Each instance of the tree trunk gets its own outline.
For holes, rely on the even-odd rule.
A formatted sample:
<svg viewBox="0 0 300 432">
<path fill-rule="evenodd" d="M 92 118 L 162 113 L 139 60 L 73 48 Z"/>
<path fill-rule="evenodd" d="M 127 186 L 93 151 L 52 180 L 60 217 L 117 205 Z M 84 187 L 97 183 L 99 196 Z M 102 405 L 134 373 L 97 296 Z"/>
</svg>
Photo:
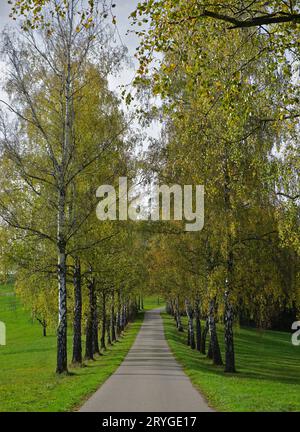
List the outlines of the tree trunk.
<svg viewBox="0 0 300 432">
<path fill-rule="evenodd" d="M 111 302 L 112 300 L 111 307 L 111 341 L 114 342 L 116 341 L 116 331 L 115 326 L 116 328 L 115 311 L 115 307 L 114 302 L 115 300 L 114 291 L 112 291 L 112 295 Z"/>
<path fill-rule="evenodd" d="M 166 305 L 166 312 L 170 315 L 174 317 L 174 312 L 173 301 L 171 300 L 169 300 Z"/>
<path fill-rule="evenodd" d="M 92 310 L 93 316 L 93 353 L 96 354 L 100 355 L 100 351 L 98 339 L 98 326 L 99 322 L 98 321 L 97 294 L 95 285 L 94 283 L 93 292 L 93 306 Z"/>
<path fill-rule="evenodd" d="M 122 331 L 124 331 L 126 327 L 127 323 L 127 317 L 126 302 L 124 302 L 122 309 Z"/>
<path fill-rule="evenodd" d="M 105 336 L 106 332 L 107 323 L 106 322 L 107 317 L 106 314 L 106 294 L 104 290 L 102 293 L 102 323 L 101 342 L 101 348 L 102 350 L 106 350 Z"/>
<path fill-rule="evenodd" d="M 172 299 L 170 302 L 170 312 L 173 317 L 175 317 L 175 303 Z"/>
<path fill-rule="evenodd" d="M 108 345 L 112 345 L 111 336 L 110 329 L 111 331 L 110 325 L 110 321 L 111 320 L 107 319 L 107 341 Z"/>
<path fill-rule="evenodd" d="M 122 329 L 121 314 L 121 293 L 119 289 L 118 291 L 118 295 L 117 312 L 117 327 L 116 325 L 117 331 L 117 336 L 118 338 L 121 334 Z"/>
<path fill-rule="evenodd" d="M 177 298 L 175 306 L 176 308 L 175 312 L 175 316 L 177 328 L 179 332 L 183 332 L 183 326 L 181 321 L 181 317 L 179 307 L 179 302 L 178 298 Z"/>
<path fill-rule="evenodd" d="M 209 343 L 209 345 L 207 354 L 207 358 L 213 360 L 213 352 L 212 345 L 212 341 L 210 338 Z"/>
<path fill-rule="evenodd" d="M 86 333 L 86 342 L 85 359 L 88 360 L 93 360 L 94 358 L 93 353 L 94 355 L 93 342 L 93 323 L 94 313 L 93 309 L 94 295 L 94 283 L 95 283 L 94 279 L 92 279 L 88 282 L 89 298 L 89 308 L 87 316 Z"/>
<path fill-rule="evenodd" d="M 213 362 L 216 365 L 223 365 L 220 348 L 219 346 L 216 327 L 215 320 L 215 299 L 211 299 L 209 303 L 209 327 L 211 346 L 211 351 Z"/>
<path fill-rule="evenodd" d="M 206 320 L 205 326 L 202 333 L 201 344 L 201 353 L 205 355 L 206 353 L 206 342 L 207 334 L 209 329 L 208 318 Z"/>
<path fill-rule="evenodd" d="M 131 306 L 131 321 L 133 322 L 135 319 L 137 315 L 138 311 L 137 305 L 136 303 L 132 303 Z"/>
<path fill-rule="evenodd" d="M 125 304 L 126 305 L 125 308 L 125 322 L 126 328 L 129 323 L 130 319 L 130 304 L 128 298 Z"/>
<path fill-rule="evenodd" d="M 65 196 L 64 192 L 60 191 L 59 202 L 59 210 L 58 233 L 58 248 L 59 252 L 58 257 L 58 289 L 59 293 L 58 316 L 57 343 L 57 363 L 56 372 L 60 374 L 68 372 L 67 365 L 67 291 L 66 276 L 67 272 L 66 265 L 66 246 L 63 233 L 64 232 L 65 216 Z"/>
<path fill-rule="evenodd" d="M 177 311 L 176 318 L 177 328 L 179 332 L 183 332 L 184 331 L 183 326 L 181 320 L 181 316 L 179 311 Z"/>
<path fill-rule="evenodd" d="M 225 293 L 225 303 L 224 318 L 225 330 L 224 334 L 225 342 L 225 372 L 233 373 L 236 372 L 235 363 L 234 343 L 233 336 L 233 308 L 229 297 L 229 293 L 227 290 Z"/>
<path fill-rule="evenodd" d="M 46 337 L 47 335 L 47 325 L 45 321 L 44 320 L 43 329 L 43 337 Z"/>
<path fill-rule="evenodd" d="M 196 349 L 199 351 L 201 351 L 201 327 L 200 312 L 199 303 L 199 299 L 197 298 L 195 302 L 195 314 L 196 332 Z"/>
<path fill-rule="evenodd" d="M 80 261 L 77 257 L 74 264 L 75 265 L 74 274 L 74 310 L 73 333 L 73 352 L 72 363 L 77 364 L 82 364 L 82 342 L 81 335 L 82 313 L 82 301 L 81 278 L 81 272 Z"/>
<path fill-rule="evenodd" d="M 186 299 L 185 302 L 186 308 L 186 312 L 188 319 L 188 345 L 192 348 L 190 349 L 195 349 L 196 346 L 195 343 L 194 325 L 193 318 L 193 313 L 191 305 L 189 301 L 189 300 Z"/>
<path fill-rule="evenodd" d="M 45 319 L 41 319 L 37 317 L 38 318 L 36 318 L 38 322 L 39 322 L 42 327 L 43 331 L 43 337 L 46 337 L 47 335 L 47 321 Z"/>
</svg>

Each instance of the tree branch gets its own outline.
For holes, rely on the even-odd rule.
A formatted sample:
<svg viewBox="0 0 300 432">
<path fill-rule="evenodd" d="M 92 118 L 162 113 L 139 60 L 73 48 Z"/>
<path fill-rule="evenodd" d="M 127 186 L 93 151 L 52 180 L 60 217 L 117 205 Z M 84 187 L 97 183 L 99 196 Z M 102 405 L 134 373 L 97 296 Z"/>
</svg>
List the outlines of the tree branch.
<svg viewBox="0 0 300 432">
<path fill-rule="evenodd" d="M 250 19 L 240 20 L 234 17 L 226 15 L 211 11 L 205 10 L 199 17 L 208 17 L 228 22 L 234 25 L 230 29 L 242 28 L 246 28 L 265 25 L 273 24 L 288 23 L 286 22 L 300 23 L 300 14 L 277 12 L 272 14 L 268 14 L 255 17 Z"/>
<path fill-rule="evenodd" d="M 277 192 L 277 195 L 279 195 L 294 201 L 300 198 L 300 194 L 293 196 L 290 195 L 282 192 Z"/>
</svg>

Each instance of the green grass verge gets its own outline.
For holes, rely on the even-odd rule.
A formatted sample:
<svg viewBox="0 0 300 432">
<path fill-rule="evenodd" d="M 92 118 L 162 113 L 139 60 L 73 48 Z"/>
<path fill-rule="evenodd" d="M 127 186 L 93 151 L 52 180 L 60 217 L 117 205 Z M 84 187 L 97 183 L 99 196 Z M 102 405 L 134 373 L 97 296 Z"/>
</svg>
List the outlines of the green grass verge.
<svg viewBox="0 0 300 432">
<path fill-rule="evenodd" d="M 135 339 L 143 320 L 143 313 L 139 314 L 136 321 L 129 326 L 122 338 L 105 352 L 103 356 L 99 357 L 94 361 L 86 362 L 87 367 L 71 369 L 72 375 L 59 377 L 55 374 L 56 348 L 56 339 L 54 330 L 47 337 L 43 337 L 41 326 L 37 323 L 32 321 L 29 314 L 22 308 L 14 296 L 6 295 L 13 290 L 8 287 L 1 287 L 0 292 L 0 320 L 6 324 L 7 332 L 7 346 L 0 346 L 0 411 L 14 412 L 19 411 L 71 411 L 77 407 L 104 382 L 114 372 L 124 359 Z M 71 337 L 69 337 L 69 359 L 71 359 Z"/>
<path fill-rule="evenodd" d="M 185 372 L 190 378 L 192 382 L 204 395 L 212 407 L 219 411 L 300 411 L 300 347 L 291 345 L 291 337 L 289 333 L 270 331 L 264 331 L 246 328 L 235 328 L 235 340 L 236 360 L 238 373 L 234 375 L 224 373 L 222 367 L 216 367 L 203 355 L 196 351 L 192 351 L 186 344 L 186 333 L 177 332 L 173 318 L 164 313 L 163 317 L 166 337 L 170 347 L 176 358 L 181 364 Z M 223 331 L 219 329 L 219 339 L 224 359 Z M 186 319 L 183 320 L 186 329 Z"/>
<path fill-rule="evenodd" d="M 152 295 L 154 296 L 147 296 L 144 300 L 144 310 L 148 310 L 160 308 L 165 306 L 165 302 L 162 298 L 157 295 Z"/>
</svg>

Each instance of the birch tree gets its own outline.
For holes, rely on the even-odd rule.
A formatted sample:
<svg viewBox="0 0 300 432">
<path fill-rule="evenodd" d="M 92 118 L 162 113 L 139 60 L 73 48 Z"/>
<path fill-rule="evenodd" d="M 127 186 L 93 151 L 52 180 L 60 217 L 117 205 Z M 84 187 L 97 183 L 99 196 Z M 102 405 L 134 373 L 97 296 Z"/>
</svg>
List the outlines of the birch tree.
<svg viewBox="0 0 300 432">
<path fill-rule="evenodd" d="M 79 14 L 80 2 L 73 0 L 66 4 L 66 9 L 63 14 L 50 12 L 56 2 L 50 2 L 49 8 L 43 9 L 43 15 L 51 21 L 51 30 L 44 26 L 40 29 L 26 28 L 19 40 L 14 34 L 5 33 L 3 37 L 3 51 L 7 61 L 7 91 L 10 99 L 1 102 L 9 113 L 9 117 L 2 114 L 1 127 L 3 152 L 13 165 L 17 182 L 27 188 L 31 194 L 38 196 L 41 204 L 52 208 L 50 223 L 41 225 L 38 220 L 24 218 L 23 208 L 19 208 L 17 212 L 3 200 L 2 204 L 2 216 L 9 225 L 36 236 L 41 240 L 48 241 L 55 245 L 57 258 L 58 296 L 57 365 L 57 373 L 67 372 L 67 264 L 69 244 L 92 210 L 92 204 L 88 204 L 85 214 L 80 216 L 74 220 L 70 217 L 73 197 L 74 183 L 88 172 L 124 131 L 124 127 L 120 130 L 114 128 L 114 122 L 110 123 L 110 112 L 104 112 L 110 126 L 99 138 L 91 130 L 88 138 L 82 136 L 78 127 L 80 116 L 80 105 L 84 87 L 93 83 L 85 81 L 86 76 L 84 72 L 89 64 L 93 64 L 104 77 L 120 64 L 123 54 L 113 43 L 113 35 L 106 22 L 102 12 L 95 8 L 89 25 L 82 25 L 82 18 Z M 34 153 L 34 160 L 29 156 Z"/>
</svg>

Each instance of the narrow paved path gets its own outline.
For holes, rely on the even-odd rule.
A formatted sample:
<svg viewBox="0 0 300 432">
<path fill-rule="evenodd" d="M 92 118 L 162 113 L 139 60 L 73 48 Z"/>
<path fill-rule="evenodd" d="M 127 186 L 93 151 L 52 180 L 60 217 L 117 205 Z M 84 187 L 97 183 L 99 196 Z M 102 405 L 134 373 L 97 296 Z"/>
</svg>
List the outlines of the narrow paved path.
<svg viewBox="0 0 300 432">
<path fill-rule="evenodd" d="M 163 324 L 159 309 L 145 312 L 145 320 L 133 346 L 122 364 L 117 370 L 102 386 L 81 408 L 80 412 L 190 412 L 198 412 L 211 411 L 204 399 L 192 385 L 190 381 L 174 358 L 167 344 L 164 334 Z"/>
</svg>

